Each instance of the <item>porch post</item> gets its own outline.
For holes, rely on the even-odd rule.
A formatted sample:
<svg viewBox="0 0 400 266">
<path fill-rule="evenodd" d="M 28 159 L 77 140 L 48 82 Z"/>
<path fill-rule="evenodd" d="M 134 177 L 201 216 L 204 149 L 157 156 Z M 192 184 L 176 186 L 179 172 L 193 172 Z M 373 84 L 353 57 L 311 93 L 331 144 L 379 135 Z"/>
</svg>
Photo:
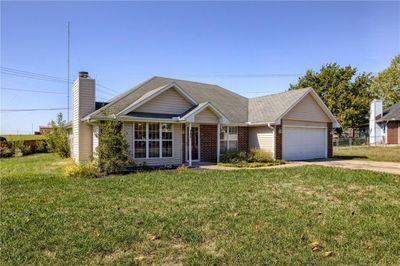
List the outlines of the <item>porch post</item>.
<svg viewBox="0 0 400 266">
<path fill-rule="evenodd" d="M 217 164 L 220 160 L 220 123 L 218 123 L 217 128 Z"/>
<path fill-rule="evenodd" d="M 188 149 L 189 155 L 189 166 L 192 166 L 192 141 L 191 128 L 192 124 L 190 123 L 189 122 L 188 139 L 189 145 Z"/>
</svg>

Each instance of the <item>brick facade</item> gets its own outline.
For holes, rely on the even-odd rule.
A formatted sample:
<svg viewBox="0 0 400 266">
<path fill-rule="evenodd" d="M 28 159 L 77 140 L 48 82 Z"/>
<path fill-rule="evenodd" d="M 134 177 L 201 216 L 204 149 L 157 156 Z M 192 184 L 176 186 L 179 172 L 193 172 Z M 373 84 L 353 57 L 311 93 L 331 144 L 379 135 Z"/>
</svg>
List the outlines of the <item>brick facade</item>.
<svg viewBox="0 0 400 266">
<path fill-rule="evenodd" d="M 399 144 L 399 133 L 400 121 L 389 121 L 387 125 L 387 144 Z"/>
<path fill-rule="evenodd" d="M 249 148 L 249 131 L 248 127 L 238 127 L 238 150 L 241 151 L 245 151 L 247 152 Z"/>
<path fill-rule="evenodd" d="M 275 128 L 275 159 L 278 160 L 282 160 L 282 124 L 280 125 L 276 125 Z"/>
<path fill-rule="evenodd" d="M 333 156 L 333 129 L 331 121 L 330 123 L 327 123 L 327 141 L 328 139 L 327 146 L 327 156 L 328 158 L 332 158 Z"/>
<path fill-rule="evenodd" d="M 200 158 L 202 162 L 217 162 L 217 125 L 200 125 L 200 150 L 201 148 L 200 154 L 201 154 Z"/>
</svg>

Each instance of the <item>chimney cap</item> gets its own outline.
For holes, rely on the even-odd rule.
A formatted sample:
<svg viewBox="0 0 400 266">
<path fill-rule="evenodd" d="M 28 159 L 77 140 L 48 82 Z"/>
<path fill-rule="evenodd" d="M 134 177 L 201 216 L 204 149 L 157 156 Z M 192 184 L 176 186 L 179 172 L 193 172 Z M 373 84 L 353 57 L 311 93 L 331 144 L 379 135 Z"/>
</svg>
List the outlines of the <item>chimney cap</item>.
<svg viewBox="0 0 400 266">
<path fill-rule="evenodd" d="M 79 78 L 88 78 L 89 76 L 89 72 L 85 71 L 80 71 L 79 74 Z"/>
</svg>

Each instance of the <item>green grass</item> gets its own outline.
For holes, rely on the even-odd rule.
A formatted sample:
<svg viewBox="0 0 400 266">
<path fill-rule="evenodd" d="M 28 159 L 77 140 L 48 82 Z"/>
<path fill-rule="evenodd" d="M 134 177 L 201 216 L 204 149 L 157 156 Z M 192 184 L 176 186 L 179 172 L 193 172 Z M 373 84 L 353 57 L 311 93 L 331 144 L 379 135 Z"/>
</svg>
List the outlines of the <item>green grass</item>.
<svg viewBox="0 0 400 266">
<path fill-rule="evenodd" d="M 386 147 L 382 146 L 355 146 L 351 147 L 334 147 L 334 156 L 339 158 L 348 159 L 357 159 L 366 160 L 381 161 L 396 162 L 400 162 L 400 146 L 390 146 Z"/>
<path fill-rule="evenodd" d="M 53 154 L 38 154 L 20 158 L 0 159 L 1 186 L 0 265 L 43 264 L 83 265 L 90 264 L 185 264 L 194 265 L 231 264 L 258 265 L 262 264 L 341 265 L 369 264 L 398 265 L 400 257 L 400 181 L 398 176 L 361 170 L 350 170 L 313 166 L 261 170 L 209 171 L 196 170 L 178 171 L 157 171 L 95 179 L 66 178 L 62 175 L 64 166 L 71 164 L 70 159 L 60 160 Z M 312 241 L 320 241 L 321 249 L 313 253 L 309 248 Z M 328 250 L 334 252 L 333 256 L 324 258 L 323 253 Z M 137 256 L 145 256 L 141 262 L 135 261 Z"/>
<path fill-rule="evenodd" d="M 1 136 L 6 138 L 8 142 L 9 141 L 28 140 L 41 140 L 46 139 L 46 135 L 1 135 Z"/>
</svg>

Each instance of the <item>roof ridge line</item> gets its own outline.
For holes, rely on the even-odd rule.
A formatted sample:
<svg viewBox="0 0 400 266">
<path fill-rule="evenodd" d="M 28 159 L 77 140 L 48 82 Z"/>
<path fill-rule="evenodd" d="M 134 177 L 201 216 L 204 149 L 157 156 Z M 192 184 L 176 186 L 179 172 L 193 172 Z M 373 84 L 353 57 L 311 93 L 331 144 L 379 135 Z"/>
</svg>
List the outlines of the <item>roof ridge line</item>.
<svg viewBox="0 0 400 266">
<path fill-rule="evenodd" d="M 313 88 L 311 87 L 308 87 L 304 88 L 292 90 L 285 91 L 271 94 L 259 96 L 253 97 L 248 99 L 250 100 L 264 97 L 268 97 L 277 95 L 286 93 L 291 92 L 293 92 L 301 90 L 308 90 Z"/>
</svg>

